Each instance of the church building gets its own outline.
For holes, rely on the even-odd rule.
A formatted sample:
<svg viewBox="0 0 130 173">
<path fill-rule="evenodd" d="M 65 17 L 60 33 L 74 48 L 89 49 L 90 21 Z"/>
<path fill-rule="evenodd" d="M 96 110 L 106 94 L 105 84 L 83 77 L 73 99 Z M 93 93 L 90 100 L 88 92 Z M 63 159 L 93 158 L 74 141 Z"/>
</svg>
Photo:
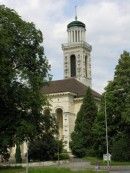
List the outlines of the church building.
<svg viewBox="0 0 130 173">
<path fill-rule="evenodd" d="M 71 140 L 71 133 L 73 132 L 75 124 L 76 117 L 81 105 L 83 101 L 83 98 L 86 92 L 87 87 L 92 87 L 91 68 L 91 54 L 92 46 L 86 42 L 85 36 L 86 32 L 86 28 L 85 24 L 80 21 L 77 20 L 77 17 L 75 17 L 75 20 L 71 22 L 67 25 L 68 41 L 68 43 L 62 44 L 62 48 L 64 56 L 64 79 L 62 80 L 50 81 L 48 86 L 44 86 L 43 91 L 43 93 L 47 95 L 51 106 L 51 111 L 50 113 L 55 116 L 56 116 L 58 122 L 59 130 L 59 139 L 63 139 L 63 140 L 65 144 L 65 148 L 69 153 L 70 149 L 69 147 L 69 143 Z M 100 102 L 100 94 L 93 90 L 92 89 L 92 93 L 95 99 L 96 104 L 99 108 Z"/>
</svg>

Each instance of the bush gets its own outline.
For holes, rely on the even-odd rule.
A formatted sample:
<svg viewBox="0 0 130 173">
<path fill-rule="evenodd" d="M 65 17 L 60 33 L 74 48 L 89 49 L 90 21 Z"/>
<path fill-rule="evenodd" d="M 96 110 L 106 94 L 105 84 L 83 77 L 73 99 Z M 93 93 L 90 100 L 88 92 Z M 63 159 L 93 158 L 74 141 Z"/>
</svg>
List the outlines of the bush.
<svg viewBox="0 0 130 173">
<path fill-rule="evenodd" d="M 66 160 L 70 158 L 68 153 L 61 153 L 60 156 L 61 161 L 62 160 Z"/>
<path fill-rule="evenodd" d="M 58 157 L 59 157 L 59 160 L 66 160 L 70 158 L 68 153 L 59 153 L 59 156 L 58 156 L 58 152 L 57 155 L 56 153 L 53 159 L 54 160 L 58 160 Z"/>
<path fill-rule="evenodd" d="M 62 140 L 56 140 L 54 136 L 50 134 L 44 134 L 41 138 L 37 138 L 33 141 L 30 143 L 29 144 L 29 161 L 33 160 L 34 161 L 47 161 L 52 160 L 55 156 L 55 155 L 58 151 L 59 149 L 59 153 L 61 153 L 63 149 L 63 144 Z"/>
<path fill-rule="evenodd" d="M 90 148 L 86 149 L 86 156 L 89 157 L 94 157 L 96 154 L 94 149 L 93 148 Z"/>
<path fill-rule="evenodd" d="M 130 159 L 130 140 L 127 136 L 126 138 L 122 138 L 115 142 L 112 148 L 112 159 L 115 161 L 129 161 Z"/>
</svg>

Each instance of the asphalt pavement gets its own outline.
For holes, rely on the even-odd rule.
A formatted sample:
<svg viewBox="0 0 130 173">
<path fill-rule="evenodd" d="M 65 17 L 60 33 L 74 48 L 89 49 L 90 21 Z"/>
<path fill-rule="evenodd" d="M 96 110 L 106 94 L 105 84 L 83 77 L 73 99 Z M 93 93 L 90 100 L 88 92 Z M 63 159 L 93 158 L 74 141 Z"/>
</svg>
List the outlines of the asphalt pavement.
<svg viewBox="0 0 130 173">
<path fill-rule="evenodd" d="M 83 170 L 87 169 L 96 170 L 96 166 L 95 165 L 91 165 L 90 162 L 85 160 L 76 158 L 72 158 L 70 162 L 68 163 L 63 163 L 58 165 L 59 167 L 68 168 L 72 170 Z M 109 173 L 130 173 L 130 166 L 113 166 L 109 169 Z M 104 171 L 106 170 L 104 166 L 99 166 L 101 167 L 97 170 L 104 170 Z"/>
<path fill-rule="evenodd" d="M 70 162 L 63 162 L 65 163 L 55 165 L 55 168 L 56 167 L 64 168 L 68 168 L 72 170 L 76 170 L 74 171 L 78 170 L 93 169 L 95 169 L 95 166 L 91 165 L 90 162 L 82 159 L 73 158 L 75 159 L 71 159 Z M 54 166 L 54 165 L 52 166 L 53 168 Z"/>
<path fill-rule="evenodd" d="M 110 173 L 130 173 L 130 170 L 118 170 L 116 171 L 110 171 Z"/>
</svg>

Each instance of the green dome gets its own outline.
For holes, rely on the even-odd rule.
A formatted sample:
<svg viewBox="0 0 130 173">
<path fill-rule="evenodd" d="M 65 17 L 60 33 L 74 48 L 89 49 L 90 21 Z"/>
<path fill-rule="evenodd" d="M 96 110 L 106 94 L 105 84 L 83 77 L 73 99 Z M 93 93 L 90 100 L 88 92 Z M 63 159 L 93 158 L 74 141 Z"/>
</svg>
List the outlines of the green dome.
<svg viewBox="0 0 130 173">
<path fill-rule="evenodd" d="M 73 21 L 67 25 L 67 28 L 76 27 L 81 27 L 85 28 L 85 24 L 79 21 L 75 21 L 77 20 Z"/>
</svg>

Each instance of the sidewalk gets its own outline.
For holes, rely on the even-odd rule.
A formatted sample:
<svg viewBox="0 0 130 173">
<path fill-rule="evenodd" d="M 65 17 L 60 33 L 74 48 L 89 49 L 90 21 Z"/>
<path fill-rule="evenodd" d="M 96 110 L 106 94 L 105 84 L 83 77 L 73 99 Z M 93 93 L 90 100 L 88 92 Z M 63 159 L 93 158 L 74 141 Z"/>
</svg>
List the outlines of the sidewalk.
<svg viewBox="0 0 130 173">
<path fill-rule="evenodd" d="M 96 165 L 91 165 L 89 161 L 81 159 L 75 158 L 71 158 L 70 160 L 58 161 L 52 161 L 40 162 L 36 162 L 28 163 L 28 166 L 31 167 L 53 167 L 68 168 L 72 170 L 83 170 L 88 169 L 93 170 L 97 170 L 97 172 L 99 171 L 103 171 L 108 170 L 103 166 L 99 166 L 99 169 L 96 169 Z M 130 173 L 130 166 L 111 166 L 110 170 L 109 168 L 110 173 L 112 172 L 113 173 L 119 173 L 117 172 L 121 173 L 127 171 Z M 5 163 L 4 165 L 4 163 L 1 165 L 6 166 L 19 166 L 26 167 L 26 163 L 18 164 Z"/>
</svg>

